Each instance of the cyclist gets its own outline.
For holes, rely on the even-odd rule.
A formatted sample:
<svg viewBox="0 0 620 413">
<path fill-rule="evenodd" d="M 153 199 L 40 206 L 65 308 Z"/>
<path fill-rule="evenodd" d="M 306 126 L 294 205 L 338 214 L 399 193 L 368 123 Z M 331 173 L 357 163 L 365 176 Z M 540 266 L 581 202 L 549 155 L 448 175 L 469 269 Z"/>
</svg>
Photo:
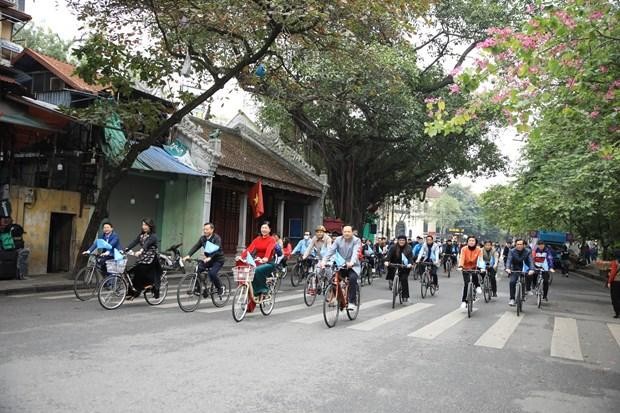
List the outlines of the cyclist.
<svg viewBox="0 0 620 413">
<path fill-rule="evenodd" d="M 519 277 L 517 274 L 512 274 L 512 271 L 518 271 L 527 272 L 530 277 L 534 272 L 532 269 L 532 257 L 525 247 L 525 243 L 523 239 L 520 238 L 515 241 L 515 247 L 510 250 L 507 257 L 506 271 L 510 276 L 510 297 L 509 306 L 515 306 L 515 296 L 516 284 Z"/>
<path fill-rule="evenodd" d="M 433 263 L 430 268 L 432 279 L 433 284 L 435 285 L 435 289 L 438 290 L 439 289 L 438 284 L 437 269 L 440 265 L 439 246 L 433 242 L 434 238 L 430 235 L 427 235 L 426 239 L 426 243 L 421 246 L 416 263 L 424 262 L 428 262 Z"/>
<path fill-rule="evenodd" d="M 240 258 L 245 260 L 248 254 L 255 255 L 254 261 L 257 265 L 252 283 L 254 294 L 259 294 L 259 300 L 263 300 L 264 296 L 269 290 L 267 284 L 267 277 L 274 271 L 275 267 L 273 263 L 274 251 L 276 242 L 273 236 L 271 236 L 271 229 L 269 223 L 266 222 L 261 225 L 260 233 L 241 254 Z"/>
<path fill-rule="evenodd" d="M 140 243 L 141 249 L 134 254 L 138 259 L 136 264 L 131 270 L 133 277 L 133 287 L 134 291 L 129 291 L 128 294 L 130 300 L 140 295 L 142 291 L 149 286 L 155 286 L 153 291 L 155 298 L 159 298 L 159 284 L 162 274 L 162 270 L 158 260 L 159 240 L 156 234 L 156 228 L 153 220 L 149 218 L 144 218 L 141 223 L 141 233 L 125 248 L 125 252 L 127 252 Z"/>
<path fill-rule="evenodd" d="M 102 226 L 102 235 L 98 238 L 104 241 L 110 246 L 106 246 L 105 251 L 97 259 L 97 265 L 101 270 L 104 277 L 108 275 L 106 265 L 107 260 L 113 259 L 113 255 L 114 249 L 122 250 L 119 237 L 114 231 L 113 226 L 111 222 L 105 222 Z M 95 241 L 88 250 L 85 251 L 81 254 L 87 255 L 92 253 L 97 247 L 97 241 Z"/>
<path fill-rule="evenodd" d="M 302 259 L 306 260 L 310 255 L 316 256 L 317 252 L 320 257 L 323 251 L 327 249 L 331 246 L 332 242 L 331 237 L 327 234 L 326 229 L 323 225 L 319 225 L 315 230 L 315 235 L 312 239 L 309 245 L 303 253 Z"/>
<path fill-rule="evenodd" d="M 302 255 L 307 249 L 311 242 L 310 236 L 310 232 L 306 231 L 304 234 L 303 239 L 300 240 L 295 247 L 292 252 L 293 255 Z"/>
<path fill-rule="evenodd" d="M 412 248 L 412 253 L 415 261 L 417 262 L 418 257 L 423 244 L 423 240 L 421 236 L 416 236 L 416 241 Z M 418 275 L 420 275 L 424 272 L 422 266 L 418 266 L 415 271 L 417 271 Z"/>
<path fill-rule="evenodd" d="M 220 236 L 214 232 L 215 228 L 214 224 L 209 222 L 203 225 L 203 234 L 193 247 L 189 251 L 184 260 L 188 260 L 198 249 L 203 248 L 204 257 L 198 264 L 197 272 L 200 273 L 207 272 L 209 278 L 213 284 L 217 289 L 219 295 L 223 295 L 223 288 L 220 280 L 218 274 L 225 262 L 225 258 L 222 249 L 222 242 Z M 216 249 L 213 246 L 207 247 L 208 242 L 220 248 Z M 205 288 L 204 294 L 206 299 L 208 292 Z M 208 249 L 214 249 L 210 252 L 207 252 Z"/>
<path fill-rule="evenodd" d="M 448 239 L 442 247 L 442 261 L 444 272 L 446 272 L 446 263 L 449 258 L 452 262 L 453 268 L 457 262 L 458 250 L 458 246 L 453 244 L 451 239 Z"/>
<path fill-rule="evenodd" d="M 392 288 L 392 284 L 396 270 L 394 267 L 389 267 L 389 263 L 405 265 L 405 268 L 400 269 L 399 278 L 402 288 L 403 303 L 408 304 L 409 295 L 408 278 L 413 261 L 414 263 L 411 247 L 407 244 L 405 235 L 400 235 L 397 239 L 397 243 L 388 251 L 384 265 L 388 267 L 386 279 L 389 280 L 390 288 Z"/>
<path fill-rule="evenodd" d="M 355 304 L 356 296 L 356 288 L 358 288 L 357 280 L 361 269 L 360 263 L 358 258 L 361 247 L 361 243 L 360 239 L 354 236 L 352 228 L 349 224 L 343 227 L 343 235 L 336 238 L 327 251 L 320 264 L 321 268 L 324 268 L 328 261 L 337 253 L 346 261 L 346 267 L 341 272 L 341 277 L 349 277 L 348 304 L 348 310 L 354 312 L 357 308 Z"/>
<path fill-rule="evenodd" d="M 512 245 L 510 241 L 506 241 L 505 245 L 502 252 L 502 256 L 504 267 L 504 268 L 508 268 L 507 265 L 507 261 L 509 253 L 512 247 Z"/>
<path fill-rule="evenodd" d="M 482 256 L 482 251 L 478 245 L 477 239 L 473 236 L 469 236 L 467 239 L 467 244 L 461 249 L 458 267 L 459 271 L 462 271 L 464 284 L 462 298 L 461 309 L 465 309 L 467 305 L 467 291 L 470 273 L 478 269 L 480 264 L 480 260 Z M 476 294 L 481 294 L 482 292 L 477 274 L 471 274 L 472 281 L 476 289 Z"/>
<path fill-rule="evenodd" d="M 496 248 L 494 248 L 492 242 L 488 240 L 484 242 L 484 246 L 482 250 L 482 253 L 479 259 L 478 267 L 486 270 L 482 274 L 483 281 L 485 276 L 489 276 L 491 284 L 492 292 L 493 297 L 497 297 L 497 284 L 496 279 L 497 269 L 499 261 L 499 254 Z"/>
<path fill-rule="evenodd" d="M 547 297 L 549 286 L 549 272 L 555 272 L 554 265 L 553 254 L 550 248 L 545 246 L 544 240 L 538 240 L 537 247 L 533 250 L 532 255 L 534 268 L 542 270 L 541 274 L 543 278 L 543 300 L 548 301 Z M 531 287 L 535 287 L 538 281 L 536 275 L 534 275 L 531 280 Z M 533 294 L 530 288 L 529 295 Z"/>
</svg>

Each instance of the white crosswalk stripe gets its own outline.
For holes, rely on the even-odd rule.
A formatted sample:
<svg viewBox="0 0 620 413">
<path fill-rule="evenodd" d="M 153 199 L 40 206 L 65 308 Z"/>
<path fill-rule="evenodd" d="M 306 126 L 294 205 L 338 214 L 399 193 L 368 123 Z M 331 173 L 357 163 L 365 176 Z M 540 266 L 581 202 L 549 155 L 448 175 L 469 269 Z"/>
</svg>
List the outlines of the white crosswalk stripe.
<svg viewBox="0 0 620 413">
<path fill-rule="evenodd" d="M 54 296 L 49 296 L 41 297 L 41 299 L 48 300 L 56 300 L 60 299 L 73 298 L 77 300 L 77 299 L 74 293 L 70 293 L 72 294 L 66 294 Z"/>
<path fill-rule="evenodd" d="M 385 324 L 389 323 L 433 306 L 435 304 L 417 303 L 416 304 L 393 311 L 350 326 L 347 328 L 363 331 L 370 331 Z"/>
<path fill-rule="evenodd" d="M 583 357 L 578 334 L 577 321 L 573 318 L 554 317 L 554 328 L 551 341 L 551 348 L 550 355 L 554 357 L 583 361 Z"/>
<path fill-rule="evenodd" d="M 467 312 L 459 308 L 430 323 L 408 335 L 410 337 L 422 338 L 431 340 L 435 338 L 467 317 Z"/>
<path fill-rule="evenodd" d="M 502 349 L 519 324 L 523 318 L 523 316 L 517 316 L 516 312 L 506 311 L 495 324 L 488 329 L 474 344 L 477 346 L 489 347 L 498 349 Z"/>
<path fill-rule="evenodd" d="M 615 324 L 607 323 L 607 325 L 612 335 L 620 347 L 620 324 Z"/>
<path fill-rule="evenodd" d="M 310 324 L 318 322 L 324 319 L 322 311 L 320 314 L 316 314 L 311 316 L 305 317 L 299 319 L 291 320 L 293 322 L 306 324 Z M 376 299 L 378 300 L 374 300 L 364 303 L 363 301 L 360 306 L 360 311 L 364 311 L 366 309 L 378 306 L 386 303 L 391 302 L 391 300 L 383 299 Z M 318 302 L 313 306 L 316 307 L 319 303 L 319 307 L 322 308 L 323 302 Z"/>
</svg>

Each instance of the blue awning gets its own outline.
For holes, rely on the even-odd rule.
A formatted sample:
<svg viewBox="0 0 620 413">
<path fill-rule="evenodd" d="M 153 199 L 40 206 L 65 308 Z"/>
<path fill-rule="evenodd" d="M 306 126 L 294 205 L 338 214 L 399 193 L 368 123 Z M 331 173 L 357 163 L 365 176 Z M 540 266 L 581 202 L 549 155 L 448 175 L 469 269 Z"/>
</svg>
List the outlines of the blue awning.
<svg viewBox="0 0 620 413">
<path fill-rule="evenodd" d="M 150 148 L 142 152 L 133 163 L 132 168 L 142 170 L 163 172 L 179 174 L 201 176 L 207 176 L 206 173 L 192 168 L 180 162 L 174 157 L 170 155 L 163 149 L 159 147 L 151 146 Z"/>
</svg>

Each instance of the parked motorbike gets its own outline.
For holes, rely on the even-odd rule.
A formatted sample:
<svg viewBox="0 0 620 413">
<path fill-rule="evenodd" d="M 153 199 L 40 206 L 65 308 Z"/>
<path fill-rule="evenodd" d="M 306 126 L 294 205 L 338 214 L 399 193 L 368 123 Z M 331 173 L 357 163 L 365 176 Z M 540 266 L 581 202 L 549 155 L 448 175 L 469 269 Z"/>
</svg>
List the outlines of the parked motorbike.
<svg viewBox="0 0 620 413">
<path fill-rule="evenodd" d="M 171 246 L 163 252 L 159 254 L 159 259 L 161 267 L 164 271 L 173 272 L 178 272 L 185 273 L 184 263 L 182 257 L 181 253 L 179 248 L 183 245 L 180 243 Z"/>
</svg>

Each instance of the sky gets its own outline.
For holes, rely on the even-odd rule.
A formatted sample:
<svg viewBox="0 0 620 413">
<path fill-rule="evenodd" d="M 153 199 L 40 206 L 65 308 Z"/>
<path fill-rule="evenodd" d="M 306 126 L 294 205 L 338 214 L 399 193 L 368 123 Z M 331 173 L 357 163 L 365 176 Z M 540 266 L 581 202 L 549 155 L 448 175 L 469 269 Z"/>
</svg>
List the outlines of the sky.
<svg viewBox="0 0 620 413">
<path fill-rule="evenodd" d="M 79 37 L 78 29 L 80 25 L 67 7 L 65 0 L 26 0 L 26 12 L 33 17 L 33 22 L 39 26 L 48 27 L 62 38 L 71 39 Z M 234 82 L 230 82 L 227 86 L 216 94 L 212 106 L 213 121 L 225 124 L 242 109 L 250 118 L 256 118 L 257 108 L 251 96 L 235 86 Z M 509 165 L 514 165 L 518 160 L 523 142 L 517 140 L 515 131 L 508 129 L 501 129 L 494 133 L 496 142 L 500 148 L 501 152 L 509 158 Z M 469 177 L 458 177 L 455 182 L 468 186 L 476 193 L 480 193 L 493 184 L 499 184 L 507 181 L 507 175 L 501 174 L 494 177 L 484 177 L 473 180 Z"/>
</svg>

